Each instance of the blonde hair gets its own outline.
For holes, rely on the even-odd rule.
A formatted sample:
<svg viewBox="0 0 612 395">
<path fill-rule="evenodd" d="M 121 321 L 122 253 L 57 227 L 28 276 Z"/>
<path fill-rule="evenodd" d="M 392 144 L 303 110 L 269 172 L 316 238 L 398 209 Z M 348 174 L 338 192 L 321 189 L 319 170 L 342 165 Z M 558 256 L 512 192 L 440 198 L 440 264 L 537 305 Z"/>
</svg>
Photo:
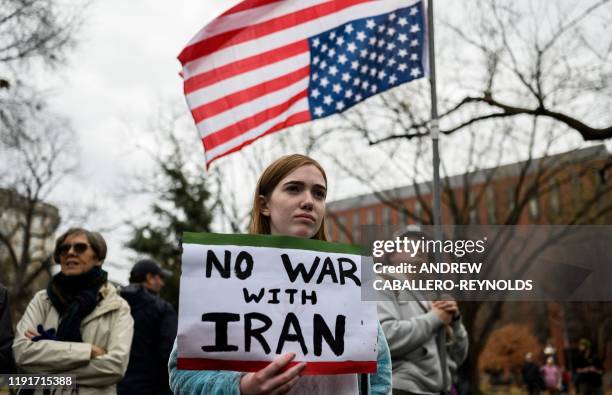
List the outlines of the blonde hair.
<svg viewBox="0 0 612 395">
<path fill-rule="evenodd" d="M 266 168 L 258 180 L 254 194 L 249 233 L 254 234 L 271 234 L 270 218 L 261 214 L 261 201 L 260 196 L 264 196 L 268 200 L 272 193 L 281 180 L 294 170 L 303 166 L 312 165 L 316 167 L 322 174 L 327 185 L 327 180 L 325 171 L 319 163 L 313 159 L 307 156 L 298 154 L 292 154 L 280 158 L 275 161 Z M 312 238 L 318 240 L 327 241 L 328 239 L 325 230 L 325 218 L 323 218 L 320 227 Z"/>
</svg>

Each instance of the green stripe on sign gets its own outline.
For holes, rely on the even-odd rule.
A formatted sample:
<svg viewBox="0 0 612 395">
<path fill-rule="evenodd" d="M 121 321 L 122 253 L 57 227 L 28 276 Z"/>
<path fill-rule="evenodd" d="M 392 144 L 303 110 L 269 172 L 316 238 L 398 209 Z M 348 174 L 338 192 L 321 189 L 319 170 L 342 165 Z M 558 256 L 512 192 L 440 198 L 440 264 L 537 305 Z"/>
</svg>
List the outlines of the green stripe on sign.
<svg viewBox="0 0 612 395">
<path fill-rule="evenodd" d="M 286 236 L 261 235 L 247 234 L 225 234 L 184 232 L 182 238 L 182 242 L 188 244 L 229 245 L 294 249 L 309 250 L 325 252 L 358 255 L 369 255 L 368 250 L 360 246 L 346 244 L 326 242 L 317 240 Z"/>
</svg>

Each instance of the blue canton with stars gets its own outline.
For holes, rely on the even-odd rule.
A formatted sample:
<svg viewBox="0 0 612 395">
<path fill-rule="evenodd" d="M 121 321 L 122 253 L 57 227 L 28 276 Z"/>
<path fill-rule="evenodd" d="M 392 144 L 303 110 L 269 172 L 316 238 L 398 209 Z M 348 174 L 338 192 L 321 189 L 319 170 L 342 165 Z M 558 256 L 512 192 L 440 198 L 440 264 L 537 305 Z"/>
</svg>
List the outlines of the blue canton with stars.
<svg viewBox="0 0 612 395">
<path fill-rule="evenodd" d="M 420 2 L 412 6 L 374 17 L 355 20 L 310 38 L 311 68 L 309 88 L 309 103 L 312 119 L 321 118 L 344 110 L 371 96 L 411 80 L 423 77 L 425 63 L 423 46 L 425 42 L 424 15 L 422 3 Z"/>
</svg>

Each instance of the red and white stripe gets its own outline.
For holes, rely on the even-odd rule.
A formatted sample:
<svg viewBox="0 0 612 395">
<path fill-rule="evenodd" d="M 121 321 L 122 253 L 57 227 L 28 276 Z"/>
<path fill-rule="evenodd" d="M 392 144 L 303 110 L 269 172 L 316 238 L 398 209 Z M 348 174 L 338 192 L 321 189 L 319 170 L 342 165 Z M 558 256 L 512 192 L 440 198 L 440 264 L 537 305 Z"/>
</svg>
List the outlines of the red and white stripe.
<svg viewBox="0 0 612 395">
<path fill-rule="evenodd" d="M 184 90 L 188 104 L 204 144 L 207 166 L 216 159 L 240 149 L 262 136 L 311 119 L 307 96 L 310 71 L 310 58 L 308 38 L 353 20 L 378 15 L 408 6 L 414 1 L 406 0 L 245 0 L 208 24 L 190 41 L 178 57 L 183 66 Z"/>
</svg>

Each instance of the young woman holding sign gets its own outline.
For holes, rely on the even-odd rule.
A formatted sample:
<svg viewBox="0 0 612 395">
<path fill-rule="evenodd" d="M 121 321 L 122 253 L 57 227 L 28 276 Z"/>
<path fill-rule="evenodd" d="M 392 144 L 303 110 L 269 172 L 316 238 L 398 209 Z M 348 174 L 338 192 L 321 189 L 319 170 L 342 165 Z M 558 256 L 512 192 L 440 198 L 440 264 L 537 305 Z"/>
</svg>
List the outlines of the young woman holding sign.
<svg viewBox="0 0 612 395">
<path fill-rule="evenodd" d="M 306 156 L 296 154 L 283 157 L 271 164 L 264 172 L 258 182 L 254 196 L 250 233 L 293 236 L 327 241 L 324 222 L 327 181 L 323 168 L 314 160 Z M 299 363 L 286 370 L 286 368 L 296 356 L 293 352 L 278 357 L 262 370 L 252 373 L 244 373 L 224 371 L 202 371 L 178 370 L 176 366 L 177 355 L 176 343 L 169 360 L 170 385 L 175 394 L 283 394 L 290 391 L 294 394 L 339 394 L 358 388 L 356 375 L 300 376 L 307 364 Z M 379 325 L 378 330 L 378 350 L 377 373 L 369 376 L 369 394 L 388 394 L 391 387 L 391 363 L 387 343 Z"/>
</svg>

